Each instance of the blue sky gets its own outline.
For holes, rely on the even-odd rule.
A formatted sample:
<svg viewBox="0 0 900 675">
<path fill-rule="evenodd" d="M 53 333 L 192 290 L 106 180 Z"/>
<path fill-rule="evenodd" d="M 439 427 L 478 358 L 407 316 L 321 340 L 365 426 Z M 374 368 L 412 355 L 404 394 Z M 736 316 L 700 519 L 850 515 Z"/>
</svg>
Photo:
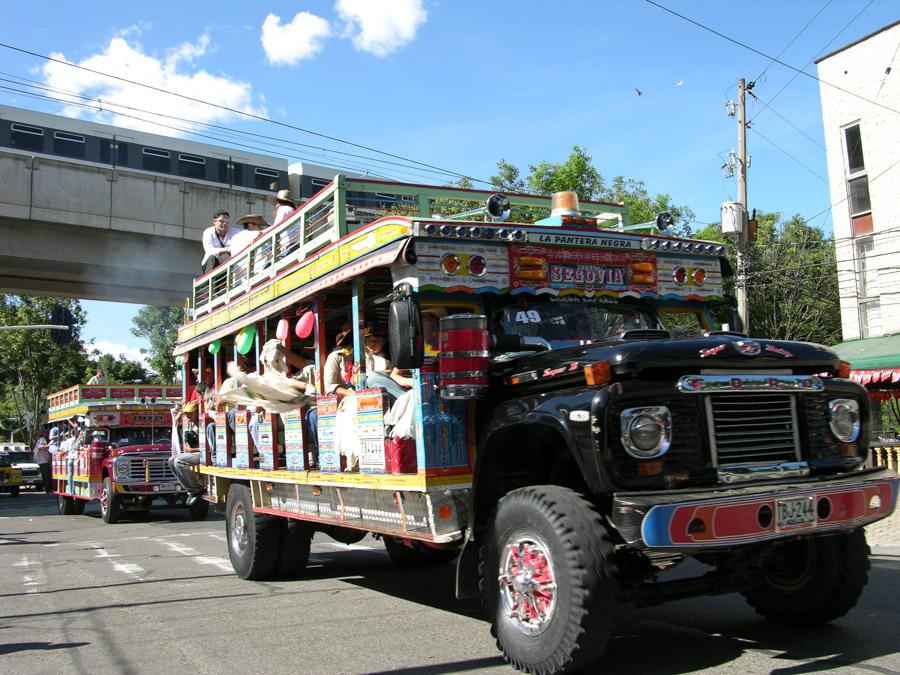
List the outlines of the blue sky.
<svg viewBox="0 0 900 675">
<path fill-rule="evenodd" d="M 721 164 L 736 144 L 736 123 L 726 115 L 725 101 L 735 98 L 737 78 L 755 79 L 769 66 L 754 92 L 773 109 L 760 113 L 747 137 L 752 160 L 749 178 L 749 207 L 811 217 L 829 206 L 818 83 L 802 75 L 778 94 L 795 73 L 639 0 L 596 2 L 476 2 L 468 0 L 347 0 L 245 3 L 231 2 L 66 2 L 4 3 L 0 42 L 130 77 L 480 178 L 490 178 L 501 157 L 526 170 L 541 160 L 562 161 L 575 143 L 586 149 L 604 176 L 624 175 L 645 180 L 651 193 L 669 192 L 676 203 L 691 206 L 701 223 L 718 221 L 719 203 L 737 193 L 734 179 L 723 179 Z M 766 52 L 801 69 L 822 50 L 832 51 L 897 19 L 900 3 L 892 0 L 801 0 L 745 3 L 669 0 L 661 3 Z M 66 90 L 317 145 L 323 140 L 132 87 L 123 87 L 4 48 L 1 72 Z M 135 349 L 143 344 L 128 331 L 136 307 L 88 302 L 88 337 Z M 55 113 L 68 111 L 62 104 L 0 90 L 0 102 Z M 335 155 L 291 150 L 286 156 L 324 164 L 341 162 Z M 396 178 L 441 184 L 449 178 L 393 168 Z M 753 118 L 763 105 L 750 100 L 749 115 Z M 828 214 L 813 221 L 830 231 Z M 353 160 L 375 170 L 377 162 Z M 781 119 L 786 117 L 812 141 Z"/>
</svg>

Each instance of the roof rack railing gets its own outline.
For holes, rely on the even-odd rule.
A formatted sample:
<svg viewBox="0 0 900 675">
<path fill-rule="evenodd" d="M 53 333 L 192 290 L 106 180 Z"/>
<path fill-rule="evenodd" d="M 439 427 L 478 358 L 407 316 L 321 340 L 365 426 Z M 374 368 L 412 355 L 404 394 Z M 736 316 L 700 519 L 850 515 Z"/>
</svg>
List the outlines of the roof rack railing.
<svg viewBox="0 0 900 675">
<path fill-rule="evenodd" d="M 496 192 L 460 188 L 418 185 L 336 175 L 330 183 L 309 199 L 284 221 L 269 228 L 249 247 L 193 283 L 191 318 L 196 319 L 266 283 L 286 268 L 312 255 L 317 251 L 375 220 L 390 215 L 424 219 L 432 218 L 439 219 L 483 203 Z M 550 197 L 506 193 L 512 210 L 510 221 L 533 222 L 547 215 L 551 207 Z M 604 214 L 612 227 L 628 224 L 626 208 L 620 204 L 600 202 L 581 202 L 581 211 L 586 214 Z"/>
</svg>

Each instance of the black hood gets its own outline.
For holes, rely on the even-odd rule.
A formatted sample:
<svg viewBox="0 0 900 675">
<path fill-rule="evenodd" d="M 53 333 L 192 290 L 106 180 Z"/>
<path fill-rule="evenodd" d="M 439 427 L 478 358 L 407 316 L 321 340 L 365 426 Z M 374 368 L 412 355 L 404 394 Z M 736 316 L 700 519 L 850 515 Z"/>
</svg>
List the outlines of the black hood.
<svg viewBox="0 0 900 675">
<path fill-rule="evenodd" d="M 828 348 L 818 344 L 748 338 L 732 334 L 722 334 L 704 337 L 647 339 L 613 339 L 581 346 L 536 353 L 503 363 L 495 363 L 495 373 L 507 379 L 512 376 L 526 374 L 518 379 L 522 384 L 544 382 L 549 379 L 576 377 L 584 381 L 583 366 L 599 361 L 608 361 L 615 374 L 637 376 L 648 370 L 666 370 L 697 373 L 702 369 L 779 370 L 790 369 L 799 374 L 812 374 L 836 371 L 839 360 L 838 356 Z"/>
</svg>

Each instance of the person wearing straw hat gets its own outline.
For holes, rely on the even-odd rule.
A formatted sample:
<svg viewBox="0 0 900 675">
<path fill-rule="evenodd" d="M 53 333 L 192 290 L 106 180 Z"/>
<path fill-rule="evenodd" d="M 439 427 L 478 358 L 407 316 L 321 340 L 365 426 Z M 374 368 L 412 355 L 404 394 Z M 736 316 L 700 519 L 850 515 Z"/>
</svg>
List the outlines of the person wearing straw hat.
<svg viewBox="0 0 900 675">
<path fill-rule="evenodd" d="M 229 254 L 233 257 L 238 253 L 251 244 L 256 238 L 259 232 L 267 228 L 268 224 L 260 214 L 249 214 L 244 216 L 237 221 L 237 225 L 243 229 L 233 236 L 229 245 Z"/>
<path fill-rule="evenodd" d="M 283 189 L 276 194 L 273 215 L 273 224 L 276 225 L 286 219 L 296 208 L 296 203 L 292 195 L 289 190 Z"/>
</svg>

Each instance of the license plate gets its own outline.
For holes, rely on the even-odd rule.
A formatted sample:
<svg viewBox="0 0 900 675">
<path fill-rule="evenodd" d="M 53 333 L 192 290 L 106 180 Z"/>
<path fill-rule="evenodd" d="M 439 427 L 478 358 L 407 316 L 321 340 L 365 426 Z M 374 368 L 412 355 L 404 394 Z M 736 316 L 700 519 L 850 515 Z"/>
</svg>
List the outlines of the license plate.
<svg viewBox="0 0 900 675">
<path fill-rule="evenodd" d="M 776 530 L 801 528 L 816 525 L 816 514 L 815 501 L 813 497 L 800 497 L 776 501 Z"/>
<path fill-rule="evenodd" d="M 156 486 L 157 491 L 163 492 L 174 491 L 176 490 L 176 483 L 161 483 Z"/>
</svg>

